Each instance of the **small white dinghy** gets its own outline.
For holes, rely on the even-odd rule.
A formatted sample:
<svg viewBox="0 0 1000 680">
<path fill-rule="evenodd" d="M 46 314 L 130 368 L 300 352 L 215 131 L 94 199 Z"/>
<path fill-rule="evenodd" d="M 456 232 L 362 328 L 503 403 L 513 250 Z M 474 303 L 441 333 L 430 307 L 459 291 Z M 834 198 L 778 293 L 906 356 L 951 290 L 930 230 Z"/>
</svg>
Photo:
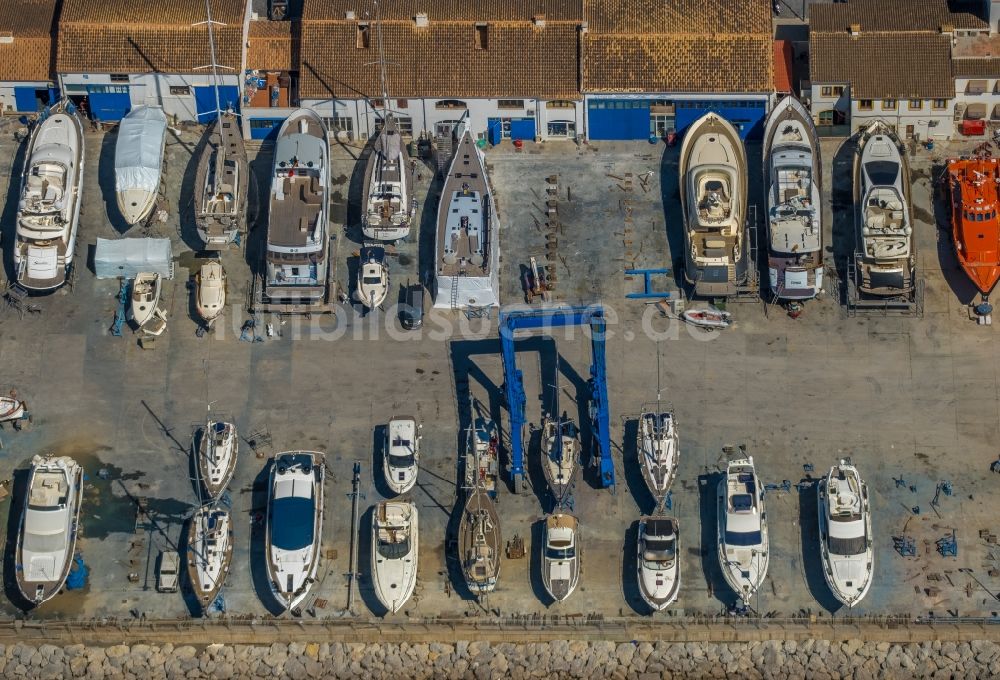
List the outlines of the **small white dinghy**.
<svg viewBox="0 0 1000 680">
<path fill-rule="evenodd" d="M 23 417 L 25 410 L 24 402 L 9 396 L 0 396 L 0 422 L 8 422 L 20 420 Z"/>
<path fill-rule="evenodd" d="M 227 487 L 234 473 L 238 454 L 238 439 L 236 425 L 229 423 L 209 420 L 202 432 L 197 459 L 198 475 L 208 500 L 215 501 Z"/>
<path fill-rule="evenodd" d="M 366 246 L 361 250 L 358 268 L 357 286 L 355 293 L 356 300 L 369 309 L 375 309 L 383 303 L 387 296 L 389 288 L 389 275 L 385 249 L 377 246 Z"/>
<path fill-rule="evenodd" d="M 818 487 L 818 513 L 821 550 L 826 581 L 836 599 L 849 607 L 853 607 L 866 596 L 872 581 L 874 562 L 874 556 L 868 488 L 856 468 L 849 459 L 842 459 L 839 464 L 832 467 L 826 478 L 820 480 Z"/>
<path fill-rule="evenodd" d="M 709 330 L 715 330 L 727 328 L 732 324 L 732 314 L 726 311 L 720 310 L 713 306 L 707 308 L 686 310 L 682 314 L 683 320 L 688 323 L 701 328 Z"/>
<path fill-rule="evenodd" d="M 637 578 L 643 600 L 652 608 L 657 611 L 663 610 L 677 599 L 680 583 L 680 573 L 678 547 L 678 522 L 675 518 L 666 516 L 645 516 L 640 519 L 637 546 Z"/>
<path fill-rule="evenodd" d="M 190 523 L 187 543 L 189 580 L 203 612 L 214 602 L 229 573 L 233 549 L 233 533 L 230 513 L 221 509 L 202 507 L 193 516 Z"/>
<path fill-rule="evenodd" d="M 196 276 L 196 307 L 198 315 L 210 326 L 222 314 L 226 303 L 226 274 L 220 262 L 212 261 L 204 264 Z"/>
<path fill-rule="evenodd" d="M 133 282 L 131 296 L 131 301 L 128 313 L 129 320 L 133 321 L 140 329 L 154 317 L 161 294 L 161 278 L 158 273 L 140 272 L 136 276 Z"/>
<path fill-rule="evenodd" d="M 412 595 L 416 582 L 418 563 L 418 512 L 415 504 L 407 501 L 383 501 L 375 507 L 373 514 L 371 564 L 372 562 L 374 590 L 379 600 L 392 614 L 398 612 Z"/>
</svg>

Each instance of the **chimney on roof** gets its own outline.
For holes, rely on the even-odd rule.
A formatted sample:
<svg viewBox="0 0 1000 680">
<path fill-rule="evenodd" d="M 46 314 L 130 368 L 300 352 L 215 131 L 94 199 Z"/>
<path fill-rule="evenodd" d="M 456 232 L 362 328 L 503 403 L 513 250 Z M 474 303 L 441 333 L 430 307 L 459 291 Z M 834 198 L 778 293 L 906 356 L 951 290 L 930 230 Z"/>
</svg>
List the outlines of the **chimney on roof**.
<svg viewBox="0 0 1000 680">
<path fill-rule="evenodd" d="M 345 19 L 349 21 L 355 20 L 356 16 L 355 12 L 351 10 L 347 10 L 346 12 L 345 10 Z"/>
<path fill-rule="evenodd" d="M 546 24 L 546 14 L 540 14 L 532 17 L 532 21 L 535 28 L 544 28 Z"/>
<path fill-rule="evenodd" d="M 429 24 L 429 18 L 427 12 L 422 12 L 415 15 L 414 19 L 416 27 L 427 27 Z"/>
<path fill-rule="evenodd" d="M 850 35 L 853 37 L 857 37 L 860 35 L 861 27 L 859 23 L 853 23 L 855 24 L 850 24 L 849 29 Z"/>
</svg>

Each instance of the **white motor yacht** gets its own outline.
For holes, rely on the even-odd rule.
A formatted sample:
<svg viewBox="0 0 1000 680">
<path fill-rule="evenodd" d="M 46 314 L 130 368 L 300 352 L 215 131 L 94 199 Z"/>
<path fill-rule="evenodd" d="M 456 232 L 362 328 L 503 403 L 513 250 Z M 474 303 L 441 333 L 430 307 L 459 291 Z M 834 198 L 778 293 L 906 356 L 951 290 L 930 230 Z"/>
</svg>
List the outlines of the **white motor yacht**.
<svg viewBox="0 0 1000 680">
<path fill-rule="evenodd" d="M 397 494 L 405 493 L 413 488 L 416 481 L 419 467 L 419 442 L 418 427 L 414 418 L 406 416 L 395 417 L 388 423 L 384 445 L 383 469 L 387 485 Z"/>
<path fill-rule="evenodd" d="M 677 599 L 680 585 L 679 542 L 678 522 L 675 517 L 659 516 L 643 516 L 639 523 L 637 553 L 637 577 L 641 595 L 645 602 L 656 611 L 663 610 Z"/>
<path fill-rule="evenodd" d="M 718 484 L 718 555 L 724 578 L 729 585 L 745 604 L 749 604 L 749 599 L 760 587 L 766 575 L 769 562 L 769 543 L 763 494 L 752 457 L 747 457 L 730 461 L 724 478 Z"/>
<path fill-rule="evenodd" d="M 819 529 L 825 579 L 835 598 L 849 607 L 853 607 L 865 597 L 871 585 L 874 565 L 874 551 L 871 526 L 871 512 L 868 488 L 854 465 L 845 458 L 831 468 L 827 476 L 818 483 Z"/>
<path fill-rule="evenodd" d="M 373 569 L 373 581 L 375 592 L 380 602 L 392 613 L 399 611 L 412 595 L 416 582 L 418 563 L 418 512 L 415 504 L 407 501 L 385 501 L 378 504 L 373 512 L 371 564 Z"/>
</svg>

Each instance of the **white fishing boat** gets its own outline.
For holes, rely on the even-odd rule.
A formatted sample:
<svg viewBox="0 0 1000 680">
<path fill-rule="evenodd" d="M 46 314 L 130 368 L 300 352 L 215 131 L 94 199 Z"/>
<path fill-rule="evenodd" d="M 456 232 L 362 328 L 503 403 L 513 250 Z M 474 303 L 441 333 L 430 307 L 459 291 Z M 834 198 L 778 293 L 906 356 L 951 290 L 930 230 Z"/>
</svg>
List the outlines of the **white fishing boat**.
<svg viewBox="0 0 1000 680">
<path fill-rule="evenodd" d="M 374 140 L 366 166 L 364 191 L 365 201 L 362 229 L 364 237 L 384 241 L 395 241 L 409 236 L 413 212 L 410 195 L 409 159 L 400 134 L 398 119 L 391 113 L 385 113 L 381 129 Z"/>
<path fill-rule="evenodd" d="M 198 476 L 208 501 L 216 501 L 225 490 L 234 475 L 238 453 L 238 436 L 235 424 L 224 422 L 209 420 L 201 434 L 197 459 Z"/>
<path fill-rule="evenodd" d="M 379 246 L 366 246 L 361 249 L 358 265 L 357 280 L 355 295 L 355 299 L 369 309 L 374 309 L 380 306 L 386 299 L 389 289 L 389 272 L 385 249 Z"/>
<path fill-rule="evenodd" d="M 874 559 L 869 492 L 856 467 L 846 458 L 831 468 L 827 476 L 818 483 L 819 528 L 824 577 L 835 599 L 852 608 L 866 596 L 872 582 Z"/>
<path fill-rule="evenodd" d="M 207 130 L 206 141 L 197 170 L 195 186 L 198 192 L 196 196 L 196 225 L 198 234 L 207 249 L 226 248 L 245 228 L 248 187 L 250 178 L 247 156 L 237 116 L 231 113 L 221 113 Z"/>
<path fill-rule="evenodd" d="M 729 312 L 717 309 L 713 305 L 706 308 L 693 309 L 685 310 L 682 314 L 682 318 L 685 322 L 700 328 L 708 330 L 720 330 L 729 327 L 732 323 L 732 316 Z"/>
<path fill-rule="evenodd" d="M 115 183 L 117 203 L 120 212 L 128 225 L 134 225 L 148 217 L 154 208 L 159 191 L 166 136 L 167 120 L 162 108 L 155 106 L 136 106 L 119 123 L 115 148 Z"/>
<path fill-rule="evenodd" d="M 639 522 L 637 549 L 637 578 L 642 599 L 657 612 L 663 610 L 677 599 L 680 585 L 679 534 L 679 526 L 676 517 L 658 516 L 643 516 Z"/>
<path fill-rule="evenodd" d="M 17 540 L 15 574 L 18 588 L 25 599 L 36 606 L 48 600 L 61 590 L 71 569 L 79 530 L 79 518 L 82 495 L 82 467 L 69 457 L 45 457 L 35 455 L 32 462 Z"/>
<path fill-rule="evenodd" d="M 684 217 L 685 255 L 684 279 L 693 286 L 695 295 L 706 297 L 730 297 L 749 286 L 753 279 L 753 268 L 750 263 L 746 230 L 748 173 L 745 148 L 738 132 L 726 119 L 715 113 L 707 113 L 692 124 L 685 134 L 681 150 L 679 173 L 681 206 Z"/>
<path fill-rule="evenodd" d="M 19 420 L 24 416 L 25 410 L 24 402 L 13 397 L 7 396 L 0 396 L 0 423 L 5 422 L 10 422 Z"/>
<path fill-rule="evenodd" d="M 329 262 L 329 142 L 327 128 L 318 114 L 310 109 L 299 109 L 291 114 L 281 126 L 275 143 L 270 195 L 266 255 L 265 296 L 272 302 L 307 305 L 322 304 L 326 299 Z"/>
<path fill-rule="evenodd" d="M 773 108 L 766 121 L 764 136 L 764 175 L 768 184 L 768 269 L 771 292 L 779 299 L 798 300 L 813 298 L 823 290 L 823 215 L 821 189 L 822 167 L 818 134 L 809 111 L 793 96 L 786 96 Z"/>
<path fill-rule="evenodd" d="M 273 595 L 285 610 L 294 610 L 304 601 L 316 579 L 322 541 L 324 497 L 324 463 L 321 453 L 297 451 L 278 454 L 273 461 L 270 474 L 266 534 L 267 556 L 267 569 Z"/>
<path fill-rule="evenodd" d="M 470 490 L 480 486 L 491 498 L 496 499 L 499 482 L 499 438 L 495 422 L 482 417 L 476 417 L 467 432 L 464 466 L 464 489 Z"/>
<path fill-rule="evenodd" d="M 759 589 L 766 575 L 769 562 L 769 543 L 763 495 L 752 457 L 729 461 L 725 475 L 718 485 L 718 555 L 724 578 L 735 593 L 748 606 L 750 597 Z"/>
<path fill-rule="evenodd" d="M 463 574 L 467 585 L 471 592 L 479 598 L 494 590 L 500 577 L 502 540 L 501 526 L 495 503 L 489 493 L 483 487 L 475 486 L 467 495 L 459 525 L 458 542 L 459 557 Z"/>
<path fill-rule="evenodd" d="M 196 277 L 196 307 L 198 315 L 210 326 L 224 312 L 226 301 L 226 272 L 219 261 L 210 261 L 202 265 Z"/>
<path fill-rule="evenodd" d="M 486 173 L 486 162 L 466 121 L 459 126 L 453 157 L 443 184 L 438 210 L 435 253 L 434 306 L 438 308 L 458 309 L 499 306 L 499 242 L 493 195 Z"/>
<path fill-rule="evenodd" d="M 387 426 L 384 446 L 383 469 L 386 483 L 395 494 L 407 493 L 413 487 L 417 478 L 419 462 L 419 442 L 418 427 L 414 418 L 406 416 L 399 416 L 390 420 Z"/>
<path fill-rule="evenodd" d="M 662 503 L 676 477 L 679 461 L 679 437 L 673 410 L 661 408 L 658 403 L 644 405 L 640 414 L 637 449 L 640 460 L 640 468 L 644 479 L 651 493 L 658 503 Z"/>
<path fill-rule="evenodd" d="M 911 182 L 907 161 L 898 138 L 885 122 L 877 120 L 860 132 L 854 163 L 854 198 L 856 209 L 858 250 L 856 254 L 857 284 L 861 293 L 884 297 L 910 294 L 916 284 L 916 244 L 914 239 L 911 212 Z"/>
<path fill-rule="evenodd" d="M 229 573 L 233 550 L 233 533 L 232 518 L 229 512 L 218 508 L 202 507 L 195 514 L 189 523 L 187 546 L 187 566 L 189 579 L 194 593 L 203 611 L 210 607 L 215 600 Z"/>
<path fill-rule="evenodd" d="M 63 284 L 73 261 L 78 229 L 85 155 L 83 129 L 74 107 L 65 99 L 47 110 L 35 127 L 30 138 L 21 180 L 21 191 L 16 220 L 16 244 L 14 250 L 14 261 L 18 284 L 27 290 L 40 291 L 51 290 Z"/>
<path fill-rule="evenodd" d="M 542 569 L 542 581 L 546 590 L 555 601 L 563 601 L 573 593 L 578 584 L 580 572 L 579 523 L 577 517 L 564 513 L 557 513 L 546 517 Z"/>
<path fill-rule="evenodd" d="M 161 294 L 162 279 L 158 273 L 140 272 L 136 276 L 132 283 L 128 319 L 135 323 L 137 327 L 141 328 L 154 317 Z"/>
<path fill-rule="evenodd" d="M 383 501 L 375 507 L 373 514 L 371 563 L 373 570 L 373 582 L 376 595 L 381 603 L 392 613 L 396 613 L 408 601 L 415 587 L 418 567 L 418 512 L 415 504 L 405 501 Z"/>
<path fill-rule="evenodd" d="M 580 447 L 578 427 L 564 413 L 562 417 L 544 416 L 542 424 L 541 443 L 541 467 L 545 478 L 556 502 L 557 506 L 561 505 L 572 489 L 573 480 L 576 473 Z"/>
</svg>

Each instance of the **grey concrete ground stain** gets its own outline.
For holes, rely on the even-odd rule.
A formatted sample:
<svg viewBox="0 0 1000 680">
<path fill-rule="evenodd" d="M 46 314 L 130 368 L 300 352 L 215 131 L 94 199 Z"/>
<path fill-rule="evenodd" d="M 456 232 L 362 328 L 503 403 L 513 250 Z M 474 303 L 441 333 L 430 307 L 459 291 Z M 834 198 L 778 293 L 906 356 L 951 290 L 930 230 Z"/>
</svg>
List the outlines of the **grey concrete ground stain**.
<svg viewBox="0 0 1000 680">
<path fill-rule="evenodd" d="M 347 203 L 342 192 L 336 191 L 331 193 L 331 219 L 336 223 L 342 223 L 346 221 L 347 213 Z"/>
<path fill-rule="evenodd" d="M 339 186 L 347 183 L 349 179 L 348 175 L 342 173 L 335 177 L 331 177 L 330 181 L 331 185 Z"/>
<path fill-rule="evenodd" d="M 916 220 L 930 224 L 936 224 L 936 219 L 932 212 L 919 205 L 913 205 L 913 214 Z"/>
</svg>

